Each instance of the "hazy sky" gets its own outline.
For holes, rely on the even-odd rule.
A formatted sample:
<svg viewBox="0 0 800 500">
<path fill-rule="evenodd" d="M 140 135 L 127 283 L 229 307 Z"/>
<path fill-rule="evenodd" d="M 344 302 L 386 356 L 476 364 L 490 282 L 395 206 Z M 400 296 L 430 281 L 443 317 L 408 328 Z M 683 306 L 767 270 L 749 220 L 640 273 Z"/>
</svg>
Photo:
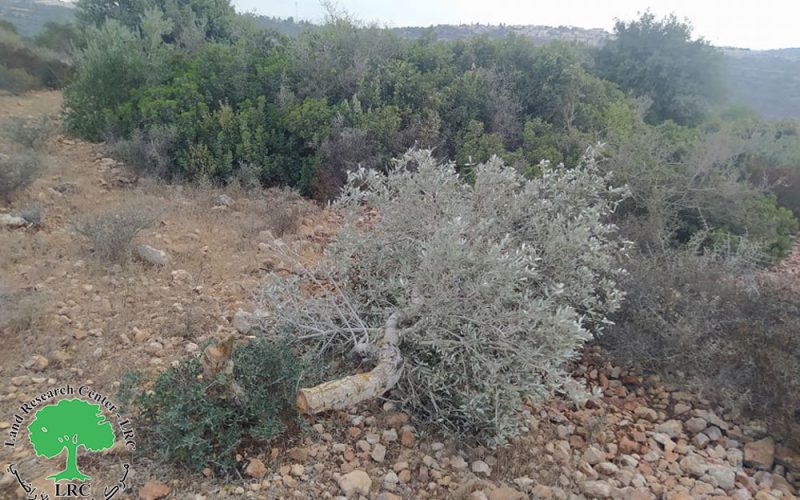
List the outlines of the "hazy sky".
<svg viewBox="0 0 800 500">
<path fill-rule="evenodd" d="M 800 0 L 526 0 L 338 0 L 337 4 L 359 19 L 366 21 L 375 21 L 392 26 L 427 26 L 433 24 L 450 24 L 467 23 L 565 25 L 612 30 L 614 18 L 629 20 L 648 8 L 657 15 L 673 14 L 690 19 L 695 29 L 695 35 L 704 37 L 715 45 L 743 47 L 757 49 L 800 47 Z M 240 11 L 253 11 L 264 15 L 286 17 L 295 16 L 295 0 L 232 0 Z M 319 0 L 297 0 L 297 12 L 301 18 L 319 22 L 325 16 Z"/>
</svg>

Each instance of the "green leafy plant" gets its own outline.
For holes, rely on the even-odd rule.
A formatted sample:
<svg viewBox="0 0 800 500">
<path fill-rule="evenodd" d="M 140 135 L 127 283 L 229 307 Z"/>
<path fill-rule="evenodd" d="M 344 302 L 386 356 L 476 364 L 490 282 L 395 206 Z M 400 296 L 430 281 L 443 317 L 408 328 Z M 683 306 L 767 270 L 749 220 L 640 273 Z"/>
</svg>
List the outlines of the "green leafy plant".
<svg viewBox="0 0 800 500">
<path fill-rule="evenodd" d="M 152 389 L 135 399 L 146 446 L 165 462 L 178 463 L 196 472 L 210 465 L 221 471 L 229 471 L 237 464 L 234 458 L 240 447 L 250 442 L 271 440 L 282 433 L 294 414 L 294 396 L 300 381 L 307 372 L 306 365 L 294 355 L 291 347 L 285 340 L 274 342 L 262 338 L 234 349 L 232 357 L 233 371 L 213 374 L 204 368 L 200 360 L 194 357 L 187 358 L 158 377 Z"/>
</svg>

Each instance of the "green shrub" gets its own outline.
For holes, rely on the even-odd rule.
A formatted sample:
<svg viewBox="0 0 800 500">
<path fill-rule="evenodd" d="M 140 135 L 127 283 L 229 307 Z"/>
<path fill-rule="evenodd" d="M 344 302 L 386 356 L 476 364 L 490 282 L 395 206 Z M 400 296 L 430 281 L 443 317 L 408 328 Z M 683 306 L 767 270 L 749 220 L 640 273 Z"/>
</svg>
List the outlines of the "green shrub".
<svg viewBox="0 0 800 500">
<path fill-rule="evenodd" d="M 400 350 L 405 360 L 404 374 L 392 394 L 418 421 L 497 446 L 523 427 L 520 411 L 525 400 L 544 396 L 568 382 L 564 364 L 592 334 L 600 332 L 606 316 L 618 308 L 621 297 L 614 280 L 618 271 L 613 256 L 625 247 L 613 239 L 614 228 L 603 222 L 622 192 L 607 187 L 607 179 L 598 175 L 592 158 L 572 170 L 544 165 L 542 177 L 529 181 L 497 159 L 474 168 L 474 184 L 465 183 L 452 164 L 439 164 L 427 150 L 406 154 L 386 176 L 363 169 L 352 175 L 338 205 L 347 210 L 349 220 L 329 249 L 334 293 L 312 297 L 304 296 L 297 281 L 277 281 L 263 290 L 264 307 L 276 310 L 278 318 L 327 355 L 346 360 L 352 351 L 380 347 L 386 319 L 397 311 L 405 316 Z M 367 229 L 361 224 L 366 210 L 379 214 L 378 220 Z"/>
<path fill-rule="evenodd" d="M 293 416 L 295 393 L 305 370 L 304 363 L 294 355 L 288 342 L 259 339 L 243 346 L 237 346 L 233 352 L 233 373 L 211 375 L 205 371 L 199 359 L 193 357 L 182 360 L 178 365 L 160 375 L 152 388 L 136 400 L 145 447 L 164 461 L 179 464 L 198 472 L 208 465 L 220 471 L 228 471 L 236 465 L 235 455 L 247 442 L 268 441 L 281 434 Z"/>
</svg>

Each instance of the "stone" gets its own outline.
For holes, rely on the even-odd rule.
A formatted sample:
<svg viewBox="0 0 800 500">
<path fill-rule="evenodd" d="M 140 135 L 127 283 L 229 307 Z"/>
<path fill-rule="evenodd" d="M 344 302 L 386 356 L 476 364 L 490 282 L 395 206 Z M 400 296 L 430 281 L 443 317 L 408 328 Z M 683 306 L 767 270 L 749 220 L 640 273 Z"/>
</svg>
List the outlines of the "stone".
<svg viewBox="0 0 800 500">
<path fill-rule="evenodd" d="M 268 471 L 264 463 L 259 459 L 255 458 L 250 460 L 245 470 L 245 474 L 251 477 L 258 479 L 263 479 L 266 475 Z"/>
<path fill-rule="evenodd" d="M 731 467 L 723 465 L 709 464 L 708 466 L 707 473 L 712 479 L 714 484 L 724 490 L 727 491 L 731 490 L 735 488 L 735 472 Z"/>
<path fill-rule="evenodd" d="M 708 436 L 710 440 L 715 442 L 720 440 L 722 436 L 722 431 L 718 427 L 714 426 L 710 426 L 703 432 Z"/>
<path fill-rule="evenodd" d="M 777 446 L 774 456 L 775 462 L 785 467 L 790 471 L 800 472 L 800 453 L 797 452 L 785 446 Z"/>
<path fill-rule="evenodd" d="M 533 484 L 536 482 L 528 477 L 518 477 L 513 480 L 514 484 L 519 488 L 524 491 L 529 490 Z"/>
<path fill-rule="evenodd" d="M 674 404 L 673 411 L 674 415 L 677 416 L 682 415 L 686 413 L 692 409 L 692 407 L 688 404 L 681 402 Z"/>
<path fill-rule="evenodd" d="M 187 282 L 193 280 L 191 275 L 188 271 L 181 269 L 171 271 L 172 280 L 177 282 L 182 281 Z"/>
<path fill-rule="evenodd" d="M 704 448 L 710 441 L 710 439 L 707 435 L 703 433 L 698 433 L 692 440 L 695 445 L 700 449 Z"/>
<path fill-rule="evenodd" d="M 305 463 L 308 459 L 308 451 L 304 448 L 292 448 L 288 453 L 289 458 L 294 461 L 300 463 Z"/>
<path fill-rule="evenodd" d="M 750 442 L 745 445 L 744 452 L 743 464 L 747 467 L 763 470 L 771 470 L 774 462 L 775 448 L 775 444 L 772 438 L 768 437 L 757 441 Z"/>
<path fill-rule="evenodd" d="M 368 496 L 372 485 L 372 481 L 367 473 L 362 470 L 355 470 L 347 474 L 341 475 L 337 482 L 343 493 L 348 497 L 356 497 L 359 495 Z"/>
<path fill-rule="evenodd" d="M 595 465 L 600 463 L 606 460 L 606 453 L 594 446 L 591 446 L 583 453 L 582 458 L 583 460 L 591 465 Z"/>
<path fill-rule="evenodd" d="M 693 434 L 697 434 L 704 431 L 707 426 L 707 422 L 705 419 L 698 417 L 694 417 L 689 419 L 685 422 L 685 426 L 688 431 Z"/>
<path fill-rule="evenodd" d="M 488 494 L 488 500 L 521 500 L 527 498 L 524 494 L 511 487 L 504 486 L 502 487 L 496 488 Z"/>
<path fill-rule="evenodd" d="M 491 469 L 489 465 L 485 462 L 481 460 L 472 462 L 471 467 L 470 467 L 473 473 L 481 475 L 488 476 L 491 474 Z"/>
<path fill-rule="evenodd" d="M 376 462 L 381 463 L 384 461 L 386 453 L 386 449 L 384 445 L 377 443 L 373 447 L 371 454 L 371 458 Z"/>
<path fill-rule="evenodd" d="M 402 497 L 393 493 L 384 491 L 384 492 L 379 493 L 375 500 L 402 500 Z"/>
<path fill-rule="evenodd" d="M 595 470 L 601 474 L 609 476 L 615 475 L 619 470 L 618 466 L 610 462 L 601 462 L 595 466 Z"/>
<path fill-rule="evenodd" d="M 413 447 L 416 441 L 416 439 L 413 433 L 409 431 L 404 431 L 401 433 L 400 440 L 401 444 L 406 447 Z"/>
<path fill-rule="evenodd" d="M 697 455 L 688 455 L 682 459 L 679 464 L 682 470 L 686 473 L 698 478 L 702 476 L 706 473 L 708 467 L 705 461 Z"/>
<path fill-rule="evenodd" d="M 28 223 L 24 218 L 18 216 L 14 216 L 9 214 L 0 214 L 0 227 L 6 227 L 4 228 L 14 229 L 18 228 L 23 227 Z"/>
<path fill-rule="evenodd" d="M 136 256 L 142 261 L 152 265 L 162 267 L 167 265 L 168 261 L 166 252 L 155 248 L 145 244 L 141 244 L 136 247 Z"/>
<path fill-rule="evenodd" d="M 553 492 L 553 488 L 543 485 L 536 485 L 531 491 L 533 498 L 540 499 L 548 499 L 553 498 L 554 494 Z"/>
<path fill-rule="evenodd" d="M 270 317 L 270 312 L 263 310 L 257 310 L 251 313 L 240 309 L 238 309 L 234 315 L 232 322 L 233 327 L 239 332 L 243 334 L 248 334 L 263 325 L 264 321 Z"/>
<path fill-rule="evenodd" d="M 654 422 L 658 420 L 658 413 L 654 410 L 650 408 L 643 406 L 638 406 L 634 411 L 634 415 L 638 418 L 647 420 L 651 422 Z"/>
<path fill-rule="evenodd" d="M 398 432 L 394 429 L 389 429 L 384 431 L 383 432 L 381 438 L 383 442 L 389 443 L 397 441 L 398 437 Z"/>
<path fill-rule="evenodd" d="M 657 425 L 656 424 L 655 431 L 658 432 L 663 433 L 674 439 L 679 438 L 683 431 L 683 425 L 681 421 L 675 420 L 669 420 L 665 422 Z"/>
<path fill-rule="evenodd" d="M 169 486 L 159 481 L 150 480 L 141 488 L 140 488 L 138 493 L 141 500 L 156 500 L 167 497 L 169 495 L 171 490 Z"/>
<path fill-rule="evenodd" d="M 305 472 L 305 467 L 301 464 L 292 464 L 290 471 L 291 475 L 297 477 L 302 477 Z"/>
<path fill-rule="evenodd" d="M 612 486 L 603 481 L 582 481 L 579 485 L 581 492 L 588 497 L 595 498 L 608 498 L 612 496 Z"/>
<path fill-rule="evenodd" d="M 230 207 L 234 205 L 235 201 L 229 196 L 225 194 L 220 194 L 222 195 L 217 196 L 215 200 L 216 205 L 219 206 Z"/>
<path fill-rule="evenodd" d="M 450 459 L 450 465 L 452 469 L 460 471 L 466 470 L 468 465 L 464 458 L 460 456 L 456 456 Z"/>
<path fill-rule="evenodd" d="M 40 372 L 45 370 L 49 365 L 49 360 L 45 357 L 41 355 L 35 355 L 26 363 L 26 367 L 27 367 L 34 371 Z"/>
</svg>

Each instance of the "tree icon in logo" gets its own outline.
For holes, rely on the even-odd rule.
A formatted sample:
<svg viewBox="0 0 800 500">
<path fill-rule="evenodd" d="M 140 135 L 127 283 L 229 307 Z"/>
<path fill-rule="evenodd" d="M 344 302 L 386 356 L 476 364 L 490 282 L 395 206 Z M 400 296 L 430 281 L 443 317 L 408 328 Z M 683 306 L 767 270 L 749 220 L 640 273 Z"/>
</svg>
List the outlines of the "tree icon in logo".
<svg viewBox="0 0 800 500">
<path fill-rule="evenodd" d="M 46 406 L 37 411 L 35 418 L 28 426 L 29 439 L 37 456 L 48 458 L 53 458 L 61 454 L 62 450 L 67 449 L 66 469 L 47 478 L 55 482 L 66 480 L 87 481 L 90 477 L 80 472 L 77 466 L 77 450 L 81 445 L 87 450 L 95 452 L 110 448 L 114 445 L 115 435 L 111 423 L 106 420 L 99 405 L 75 398 L 76 399 L 62 400 L 58 404 Z"/>
</svg>

